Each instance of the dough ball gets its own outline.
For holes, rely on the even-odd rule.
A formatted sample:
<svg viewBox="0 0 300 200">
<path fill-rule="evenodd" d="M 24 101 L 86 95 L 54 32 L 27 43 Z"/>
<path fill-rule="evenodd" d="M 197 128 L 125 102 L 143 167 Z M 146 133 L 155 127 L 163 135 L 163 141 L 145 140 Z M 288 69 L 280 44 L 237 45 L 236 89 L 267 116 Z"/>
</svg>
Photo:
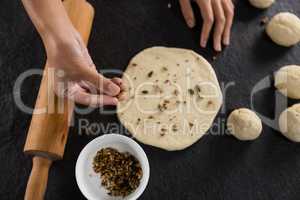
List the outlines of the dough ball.
<svg viewBox="0 0 300 200">
<path fill-rule="evenodd" d="M 300 142 L 300 104 L 296 104 L 288 108 L 282 112 L 279 118 L 279 127 L 282 134 L 290 140 L 296 142 Z"/>
<path fill-rule="evenodd" d="M 288 47 L 292 46 L 296 44 L 300 41 L 300 19 L 295 15 L 291 13 L 287 12 L 284 12 L 277 14 L 271 19 L 266 28 L 266 31 L 270 38 L 277 44 L 283 46 Z"/>
<path fill-rule="evenodd" d="M 257 8 L 264 9 L 265 9 L 271 6 L 275 1 L 276 0 L 249 0 L 250 4 L 255 7 Z"/>
<path fill-rule="evenodd" d="M 275 74 L 275 87 L 284 95 L 291 98 L 296 99 L 300 99 L 300 66 L 294 65 L 289 65 L 281 68 Z"/>
<path fill-rule="evenodd" d="M 229 116 L 227 122 L 227 127 L 233 136 L 240 140 L 253 140 L 257 138 L 261 133 L 262 131 L 262 123 L 259 117 L 252 111 L 248 109 L 244 108 L 240 108 L 233 111 Z"/>
</svg>

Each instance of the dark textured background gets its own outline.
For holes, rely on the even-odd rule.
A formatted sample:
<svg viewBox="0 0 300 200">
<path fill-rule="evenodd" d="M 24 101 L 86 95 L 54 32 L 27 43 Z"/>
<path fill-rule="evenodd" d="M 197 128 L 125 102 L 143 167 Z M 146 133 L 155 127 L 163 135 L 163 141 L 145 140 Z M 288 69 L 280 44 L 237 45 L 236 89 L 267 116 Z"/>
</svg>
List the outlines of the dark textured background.
<svg viewBox="0 0 300 200">
<path fill-rule="evenodd" d="M 100 66 L 116 67 L 124 70 L 130 58 L 142 49 L 156 45 L 172 46 L 192 49 L 201 54 L 212 63 L 220 81 L 227 83 L 235 80 L 236 85 L 228 90 L 226 96 L 225 113 L 219 115 L 216 121 L 223 121 L 230 110 L 242 106 L 248 107 L 250 103 L 250 91 L 255 83 L 285 64 L 300 64 L 300 45 L 287 49 L 273 44 L 264 33 L 260 20 L 263 16 L 271 16 L 280 11 L 291 11 L 300 16 L 300 0 L 281 0 L 268 10 L 262 11 L 251 7 L 246 0 L 238 0 L 236 4 L 236 15 L 232 35 L 232 44 L 213 62 L 213 53 L 212 48 L 202 49 L 198 47 L 200 29 L 188 30 L 182 18 L 177 0 L 171 1 L 172 9 L 167 9 L 168 0 L 92 0 L 92 4 L 96 10 L 95 20 L 89 46 L 91 54 L 98 69 L 105 68 Z M 291 143 L 270 127 L 264 126 L 264 130 L 260 138 L 252 142 L 241 142 L 229 136 L 218 136 L 208 135 L 186 150 L 178 152 L 168 152 L 142 145 L 150 159 L 151 175 L 148 187 L 140 199 L 151 200 L 162 199 L 166 200 L 233 199 L 254 200 L 259 199 L 296 200 L 300 199 L 300 144 Z M 46 59 L 41 41 L 18 0 L 1 0 L 0 7 L 0 160 L 0 199 L 22 199 L 31 167 L 31 159 L 22 152 L 31 116 L 20 111 L 13 101 L 12 91 L 14 83 L 19 74 L 30 68 L 42 68 Z M 51 169 L 46 199 L 52 200 L 75 199 L 84 199 L 76 184 L 74 173 L 75 162 L 80 151 L 95 136 L 79 135 L 76 124 L 70 131 L 64 159 L 55 163 Z M 36 76 L 26 80 L 22 88 L 22 96 L 27 105 L 34 106 L 41 77 Z M 274 90 L 271 88 L 258 95 L 255 101 L 258 110 L 267 115 L 274 113 Z M 96 111 L 87 116 L 76 115 L 75 124 L 82 118 L 106 124 L 118 121 L 115 115 L 105 116 Z"/>
</svg>

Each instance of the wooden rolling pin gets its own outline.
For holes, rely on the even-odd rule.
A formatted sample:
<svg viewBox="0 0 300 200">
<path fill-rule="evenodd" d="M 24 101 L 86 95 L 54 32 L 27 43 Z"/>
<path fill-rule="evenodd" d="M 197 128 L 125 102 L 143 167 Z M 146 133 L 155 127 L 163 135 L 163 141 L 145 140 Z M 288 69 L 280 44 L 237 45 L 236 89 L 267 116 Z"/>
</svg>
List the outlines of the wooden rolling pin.
<svg viewBox="0 0 300 200">
<path fill-rule="evenodd" d="M 53 161 L 58 160 L 63 158 L 65 146 L 67 139 L 69 127 L 74 107 L 74 103 L 66 99 L 57 97 L 54 93 L 53 90 L 52 70 L 48 70 L 47 63 L 46 64 L 35 107 L 35 111 L 33 114 L 25 146 L 23 151 L 27 154 L 33 155 L 33 164 L 31 173 L 28 182 L 25 195 L 25 200 L 43 200 L 46 189 L 48 178 L 49 169 Z M 73 24 L 81 35 L 86 44 L 87 44 L 91 29 L 94 15 L 94 10 L 92 6 L 84 0 L 65 0 L 63 3 L 68 14 Z M 46 112 L 39 113 L 38 109 L 47 109 Z"/>
</svg>

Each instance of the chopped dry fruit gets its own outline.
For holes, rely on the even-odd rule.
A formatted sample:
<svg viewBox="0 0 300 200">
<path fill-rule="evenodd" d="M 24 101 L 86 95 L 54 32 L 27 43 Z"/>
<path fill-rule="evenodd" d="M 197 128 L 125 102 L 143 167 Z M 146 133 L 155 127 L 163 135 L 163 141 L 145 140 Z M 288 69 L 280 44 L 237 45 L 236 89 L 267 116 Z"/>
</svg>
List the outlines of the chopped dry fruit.
<svg viewBox="0 0 300 200">
<path fill-rule="evenodd" d="M 164 100 L 162 104 L 158 104 L 158 109 L 162 112 L 167 109 L 167 104 L 171 102 L 168 100 Z"/>
<path fill-rule="evenodd" d="M 172 130 L 175 132 L 178 130 L 177 126 L 175 124 L 172 126 Z"/>
<path fill-rule="evenodd" d="M 207 103 L 208 106 L 213 105 L 213 103 L 210 99 Z"/>
<path fill-rule="evenodd" d="M 151 76 L 152 78 L 153 72 L 153 71 L 150 71 L 147 76 L 150 78 Z"/>
<path fill-rule="evenodd" d="M 174 95 L 177 96 L 178 96 L 179 92 L 176 88 L 173 92 Z"/>
<path fill-rule="evenodd" d="M 198 85 L 196 85 L 195 88 L 196 92 L 200 93 L 201 91 L 201 87 Z"/>
<path fill-rule="evenodd" d="M 108 190 L 108 194 L 112 196 L 120 196 L 125 197 L 132 193 L 139 186 L 141 178 L 142 178 L 143 174 L 141 166 L 138 160 L 134 156 L 127 152 L 122 153 L 115 149 L 111 148 L 104 148 L 99 150 L 94 158 L 93 163 L 93 168 L 96 173 L 100 173 L 101 179 L 101 184 Z"/>
<path fill-rule="evenodd" d="M 132 66 L 137 66 L 137 64 L 136 63 L 132 63 Z"/>
<path fill-rule="evenodd" d="M 162 66 L 162 71 L 168 71 L 168 68 L 164 66 L 163 68 Z"/>
<path fill-rule="evenodd" d="M 194 95 L 194 90 L 192 89 L 188 89 L 188 91 L 190 95 Z"/>
</svg>

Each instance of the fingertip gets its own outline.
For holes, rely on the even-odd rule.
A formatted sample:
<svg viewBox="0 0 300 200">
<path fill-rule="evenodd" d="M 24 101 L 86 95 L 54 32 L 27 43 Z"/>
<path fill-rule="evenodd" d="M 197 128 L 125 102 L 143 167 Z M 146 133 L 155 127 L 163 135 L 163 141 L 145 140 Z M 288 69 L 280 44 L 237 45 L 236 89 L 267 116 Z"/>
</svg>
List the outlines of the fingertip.
<svg viewBox="0 0 300 200">
<path fill-rule="evenodd" d="M 226 36 L 223 40 L 223 44 L 227 46 L 230 44 L 230 39 L 227 37 Z"/>
<path fill-rule="evenodd" d="M 116 97 L 113 97 L 111 102 L 113 106 L 114 105 L 117 105 L 119 101 L 118 100 Z"/>
<path fill-rule="evenodd" d="M 120 87 L 116 84 L 112 82 L 108 84 L 108 90 L 110 94 L 110 95 L 115 96 L 117 96 L 120 92 L 121 91 Z"/>
<path fill-rule="evenodd" d="M 220 43 L 216 43 L 214 46 L 215 51 L 219 52 L 222 51 L 222 47 Z"/>
<path fill-rule="evenodd" d="M 206 48 L 207 42 L 205 39 L 201 39 L 200 45 L 202 48 Z"/>
<path fill-rule="evenodd" d="M 120 86 L 122 83 L 122 79 L 117 77 L 110 79 L 115 83 Z"/>
<path fill-rule="evenodd" d="M 193 28 L 195 25 L 195 23 L 193 19 L 189 18 L 190 19 L 186 19 L 188 20 L 186 21 L 189 28 Z"/>
</svg>

